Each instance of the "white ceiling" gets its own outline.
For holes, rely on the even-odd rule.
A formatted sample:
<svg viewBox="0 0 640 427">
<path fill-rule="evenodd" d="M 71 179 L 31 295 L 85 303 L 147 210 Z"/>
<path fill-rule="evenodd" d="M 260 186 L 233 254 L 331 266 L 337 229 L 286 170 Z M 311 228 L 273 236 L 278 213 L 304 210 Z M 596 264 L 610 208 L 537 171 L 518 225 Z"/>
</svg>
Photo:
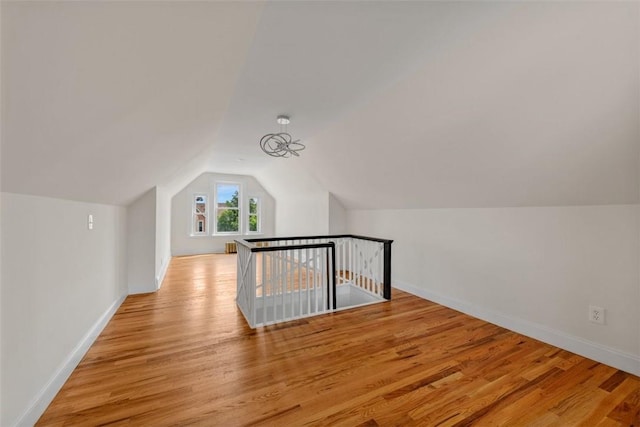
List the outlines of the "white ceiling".
<svg viewBox="0 0 640 427">
<path fill-rule="evenodd" d="M 615 3 L 399 2 L 141 3 L 2 3 L 2 190 L 124 205 L 155 184 L 165 184 L 186 166 L 216 171 L 254 174 L 279 162 L 297 162 L 349 208 L 392 208 L 526 206 L 638 203 L 640 196 L 640 8 L 637 2 Z M 300 159 L 271 159 L 260 151 L 257 143 L 261 135 L 277 130 L 276 115 L 291 114 L 290 132 L 308 145 Z"/>
<path fill-rule="evenodd" d="M 263 5 L 259 3 L 143 2 L 2 2 L 2 189 L 8 191 L 115 204 L 126 204 L 166 178 L 213 143 L 235 90 L 236 82 L 246 58 Z"/>
</svg>

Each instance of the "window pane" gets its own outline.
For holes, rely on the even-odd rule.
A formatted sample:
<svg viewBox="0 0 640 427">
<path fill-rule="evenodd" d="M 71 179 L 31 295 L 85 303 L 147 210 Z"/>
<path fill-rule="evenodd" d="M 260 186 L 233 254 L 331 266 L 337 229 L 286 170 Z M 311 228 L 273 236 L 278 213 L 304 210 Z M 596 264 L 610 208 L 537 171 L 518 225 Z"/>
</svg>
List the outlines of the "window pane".
<svg viewBox="0 0 640 427">
<path fill-rule="evenodd" d="M 239 190 L 239 185 L 235 184 L 217 184 L 217 204 L 218 208 L 229 207 L 233 207 L 237 208 L 239 206 L 238 202 Z"/>
<path fill-rule="evenodd" d="M 219 208 L 217 215 L 217 232 L 239 232 L 238 209 Z"/>
<path fill-rule="evenodd" d="M 193 218 L 194 228 L 194 232 L 197 233 L 206 233 L 206 218 L 204 215 L 198 214 L 194 214 L 194 220 Z"/>
<path fill-rule="evenodd" d="M 259 214 L 260 208 L 259 204 L 260 202 L 259 198 L 255 197 L 251 197 L 249 200 L 248 231 L 251 232 L 260 232 L 259 219 Z"/>
<path fill-rule="evenodd" d="M 208 200 L 206 195 L 198 194 L 200 195 L 194 195 L 193 202 L 193 225 L 192 233 L 197 234 L 206 234 L 207 230 L 207 213 L 208 209 L 207 204 Z"/>
<path fill-rule="evenodd" d="M 198 214 L 205 214 L 206 212 L 206 197 L 204 196 L 196 196 L 195 199 L 195 213 Z"/>
</svg>

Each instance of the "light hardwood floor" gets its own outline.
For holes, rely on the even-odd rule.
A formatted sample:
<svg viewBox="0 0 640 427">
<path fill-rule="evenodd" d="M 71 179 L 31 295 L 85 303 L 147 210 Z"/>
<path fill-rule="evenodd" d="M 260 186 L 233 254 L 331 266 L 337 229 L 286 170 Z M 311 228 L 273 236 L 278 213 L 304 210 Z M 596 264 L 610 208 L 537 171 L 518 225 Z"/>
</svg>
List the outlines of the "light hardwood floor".
<svg viewBox="0 0 640 427">
<path fill-rule="evenodd" d="M 618 426 L 640 426 L 640 378 L 509 331 L 394 289 L 393 301 L 251 331 L 235 306 L 235 255 L 208 255 L 174 258 L 160 292 L 128 297 L 39 421 L 37 425 L 193 425 L 216 426 L 257 425 L 289 426 L 304 425 L 401 425 Z"/>
</svg>

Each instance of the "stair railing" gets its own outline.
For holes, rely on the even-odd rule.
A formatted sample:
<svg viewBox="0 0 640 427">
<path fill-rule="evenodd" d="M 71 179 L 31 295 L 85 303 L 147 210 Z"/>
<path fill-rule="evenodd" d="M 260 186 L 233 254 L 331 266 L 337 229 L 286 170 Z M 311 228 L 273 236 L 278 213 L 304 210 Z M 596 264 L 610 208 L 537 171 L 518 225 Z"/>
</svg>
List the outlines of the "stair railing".
<svg viewBox="0 0 640 427">
<path fill-rule="evenodd" d="M 391 299 L 391 240 L 352 235 L 332 235 L 277 238 L 257 238 L 236 240 L 238 253 L 237 272 L 237 304 L 252 328 L 333 311 L 337 308 L 337 287 L 350 285 L 381 299 Z"/>
</svg>

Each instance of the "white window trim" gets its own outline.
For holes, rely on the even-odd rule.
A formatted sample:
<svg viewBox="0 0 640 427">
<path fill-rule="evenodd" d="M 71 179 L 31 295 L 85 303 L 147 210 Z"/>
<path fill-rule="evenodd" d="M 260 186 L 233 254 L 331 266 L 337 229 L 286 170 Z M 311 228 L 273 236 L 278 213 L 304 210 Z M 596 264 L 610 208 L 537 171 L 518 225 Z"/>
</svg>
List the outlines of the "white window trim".
<svg viewBox="0 0 640 427">
<path fill-rule="evenodd" d="M 243 196 L 244 190 L 241 182 L 233 181 L 216 180 L 213 184 L 213 196 L 214 203 L 212 224 L 211 231 L 211 236 L 231 236 L 242 235 L 244 226 L 243 221 L 241 220 L 244 209 Z M 217 229 L 218 205 L 218 184 L 237 185 L 239 189 L 238 202 L 238 231 L 224 232 L 219 232 Z"/>
<path fill-rule="evenodd" d="M 256 195 L 247 197 L 247 211 L 245 216 L 246 218 L 246 235 L 258 235 L 263 234 L 262 229 L 262 198 Z M 257 226 L 257 231 L 250 231 L 250 218 L 251 214 L 250 209 L 250 199 L 257 199 L 257 211 L 256 213 L 258 221 Z"/>
<path fill-rule="evenodd" d="M 210 217 L 209 213 L 211 205 L 209 195 L 204 193 L 193 193 L 191 200 L 191 211 L 190 232 L 190 236 L 195 237 L 209 236 L 208 228 L 209 218 Z M 196 232 L 196 222 L 195 218 L 196 214 L 196 197 L 204 197 L 205 201 L 204 226 L 205 232 Z"/>
</svg>

